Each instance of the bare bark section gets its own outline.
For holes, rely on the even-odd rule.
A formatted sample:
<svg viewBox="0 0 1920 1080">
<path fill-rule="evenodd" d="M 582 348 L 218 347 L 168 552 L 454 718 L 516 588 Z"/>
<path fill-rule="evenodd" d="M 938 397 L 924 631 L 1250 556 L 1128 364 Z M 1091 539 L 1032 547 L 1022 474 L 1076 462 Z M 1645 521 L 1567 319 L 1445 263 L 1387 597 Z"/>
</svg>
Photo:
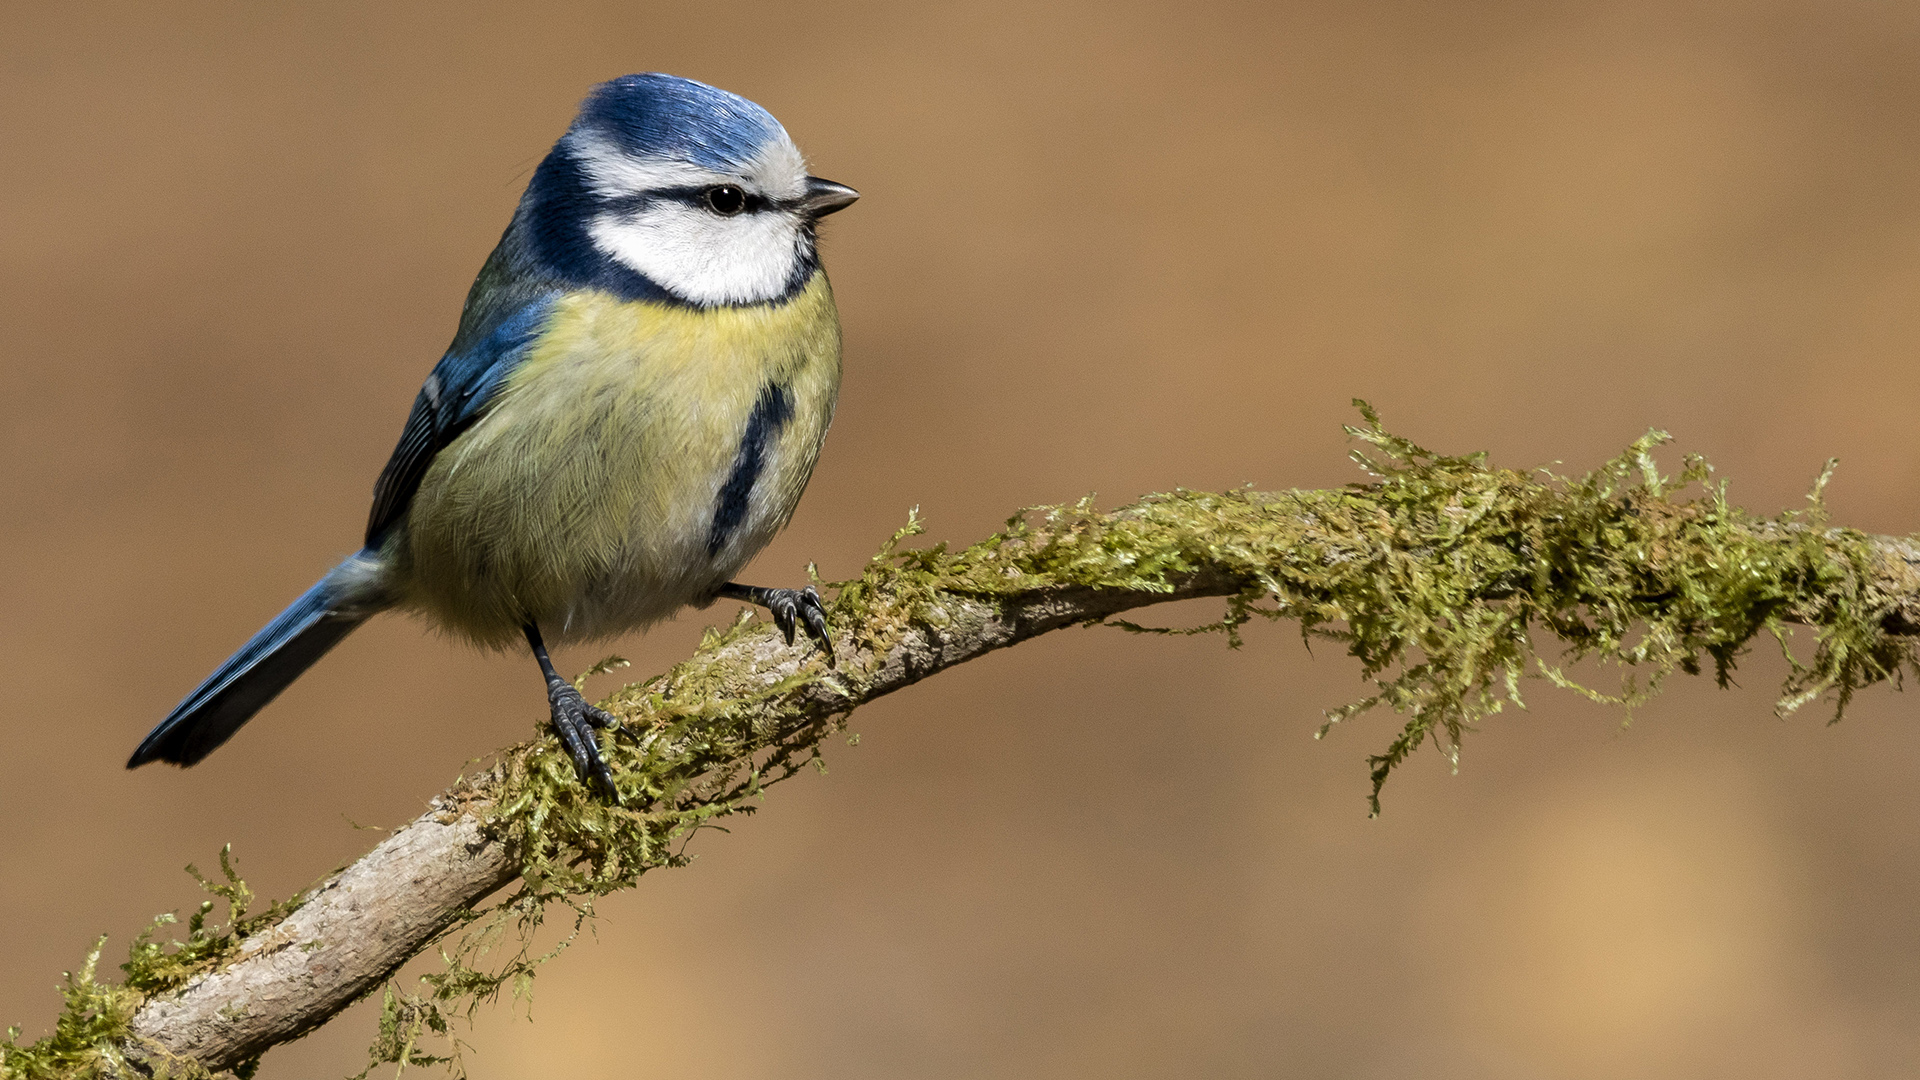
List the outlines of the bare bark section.
<svg viewBox="0 0 1920 1080">
<path fill-rule="evenodd" d="M 216 1070 L 228 1069 L 311 1030 L 371 990 L 451 924 L 462 911 L 515 878 L 516 864 L 504 846 L 485 837 L 475 817 L 429 812 L 394 834 L 363 858 L 316 889 L 305 904 L 273 928 L 243 942 L 240 960 L 173 995 L 149 1001 L 133 1019 L 135 1039 Z"/>
<path fill-rule="evenodd" d="M 133 1021 L 136 1043 L 217 1071 L 228 1070 L 312 1030 L 381 984 L 392 972 L 425 948 L 461 915 L 517 876 L 516 854 L 484 834 L 477 816 L 485 807 L 471 806 L 461 812 L 435 810 L 399 830 L 362 859 L 320 886 L 284 922 L 246 941 L 240 959 L 171 995 L 146 1002 Z M 1073 589 L 1026 595 L 995 603 L 956 596 L 942 605 L 945 627 L 917 626 L 877 665 L 871 678 L 843 693 L 817 684 L 806 693 L 803 711 L 828 716 L 919 681 L 943 669 L 1042 633 L 1149 604 L 1236 592 L 1238 583 L 1198 581 L 1174 593 Z M 807 660 L 807 646 L 787 647 L 771 631 L 736 642 L 714 659 L 736 661 L 744 681 L 772 681 L 790 674 Z"/>
</svg>

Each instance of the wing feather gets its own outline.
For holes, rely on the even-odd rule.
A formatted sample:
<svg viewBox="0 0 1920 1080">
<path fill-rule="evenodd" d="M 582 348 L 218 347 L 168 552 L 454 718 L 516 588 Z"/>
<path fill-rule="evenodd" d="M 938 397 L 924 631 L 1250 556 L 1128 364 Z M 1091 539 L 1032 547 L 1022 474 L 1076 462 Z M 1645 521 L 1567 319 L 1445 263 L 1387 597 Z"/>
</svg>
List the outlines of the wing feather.
<svg viewBox="0 0 1920 1080">
<path fill-rule="evenodd" d="M 468 427 L 483 416 L 514 369 L 518 367 L 539 336 L 556 294 L 549 293 L 537 296 L 509 312 L 491 331 L 463 351 L 449 351 L 436 365 L 417 396 L 394 451 L 377 481 L 366 534 L 367 546 L 377 548 L 393 525 L 405 516 L 412 499 L 436 455 Z"/>
</svg>

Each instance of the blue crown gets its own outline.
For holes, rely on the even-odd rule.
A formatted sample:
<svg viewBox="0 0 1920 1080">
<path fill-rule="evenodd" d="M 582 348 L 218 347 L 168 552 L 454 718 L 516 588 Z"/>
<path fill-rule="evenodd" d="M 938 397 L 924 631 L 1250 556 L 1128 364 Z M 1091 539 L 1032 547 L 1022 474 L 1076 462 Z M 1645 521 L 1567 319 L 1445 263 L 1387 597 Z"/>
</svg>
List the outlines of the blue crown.
<svg viewBox="0 0 1920 1080">
<path fill-rule="evenodd" d="M 627 75 L 595 86 L 582 105 L 572 130 L 588 130 L 613 138 L 624 150 L 639 156 L 686 161 L 722 172 L 742 168 L 767 141 L 782 134 L 782 127 L 764 108 L 742 97 L 697 81 L 659 73 Z"/>
</svg>

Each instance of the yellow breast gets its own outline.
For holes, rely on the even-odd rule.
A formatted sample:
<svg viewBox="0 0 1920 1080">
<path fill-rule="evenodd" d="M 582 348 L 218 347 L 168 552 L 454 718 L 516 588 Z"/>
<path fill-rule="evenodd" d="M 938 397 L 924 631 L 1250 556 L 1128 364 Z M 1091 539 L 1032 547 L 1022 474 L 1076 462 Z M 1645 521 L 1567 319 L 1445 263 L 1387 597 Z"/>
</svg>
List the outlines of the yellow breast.
<svg viewBox="0 0 1920 1080">
<path fill-rule="evenodd" d="M 822 272 L 781 304 L 695 310 L 583 291 L 558 300 L 536 343 L 487 414 L 437 456 L 410 507 L 402 557 L 406 601 L 484 644 L 509 644 L 530 618 L 559 640 L 604 637 L 640 626 L 708 596 L 784 526 L 806 484 L 832 415 L 840 375 L 840 335 L 831 290 Z"/>
</svg>

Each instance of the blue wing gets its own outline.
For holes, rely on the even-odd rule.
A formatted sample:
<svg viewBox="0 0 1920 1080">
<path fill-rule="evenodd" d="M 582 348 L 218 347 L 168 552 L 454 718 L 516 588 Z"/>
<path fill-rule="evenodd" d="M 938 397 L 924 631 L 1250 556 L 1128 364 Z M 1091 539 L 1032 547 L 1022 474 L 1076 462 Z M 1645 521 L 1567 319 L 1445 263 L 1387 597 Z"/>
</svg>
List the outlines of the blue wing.
<svg viewBox="0 0 1920 1080">
<path fill-rule="evenodd" d="M 377 481 L 366 534 L 366 546 L 377 549 L 393 524 L 405 516 L 412 499 L 435 456 L 481 416 L 536 340 L 557 294 L 547 291 L 509 311 L 487 332 L 463 349 L 459 342 L 436 365 L 417 396 L 397 446 Z"/>
</svg>

